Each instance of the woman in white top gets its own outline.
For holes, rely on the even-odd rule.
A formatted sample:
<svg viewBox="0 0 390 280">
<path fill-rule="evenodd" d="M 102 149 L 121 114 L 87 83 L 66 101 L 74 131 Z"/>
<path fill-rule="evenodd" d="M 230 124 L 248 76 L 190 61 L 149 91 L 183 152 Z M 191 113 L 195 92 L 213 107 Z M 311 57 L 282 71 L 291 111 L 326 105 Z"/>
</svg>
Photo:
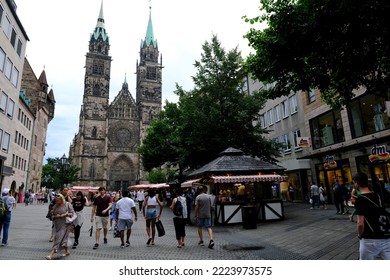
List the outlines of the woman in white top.
<svg viewBox="0 0 390 280">
<path fill-rule="evenodd" d="M 146 230 L 148 237 L 147 246 L 154 245 L 155 231 L 155 223 L 157 218 L 159 221 L 162 211 L 162 204 L 158 197 L 155 194 L 155 193 L 154 189 L 149 189 L 148 194 L 145 198 L 142 209 L 144 218 L 145 218 L 146 222 Z M 159 208 L 159 213 L 157 216 L 157 204 Z"/>
</svg>

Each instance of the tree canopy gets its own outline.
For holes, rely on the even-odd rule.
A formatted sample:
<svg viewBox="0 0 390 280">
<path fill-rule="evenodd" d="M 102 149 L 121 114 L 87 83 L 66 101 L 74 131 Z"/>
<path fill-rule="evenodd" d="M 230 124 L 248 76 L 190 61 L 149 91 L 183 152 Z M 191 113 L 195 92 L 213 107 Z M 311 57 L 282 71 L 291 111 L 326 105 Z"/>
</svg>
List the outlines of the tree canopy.
<svg viewBox="0 0 390 280">
<path fill-rule="evenodd" d="M 390 25 L 390 1 L 367 0 L 260 0 L 261 5 L 260 9 L 261 15 L 255 18 L 244 18 L 252 24 L 266 23 L 268 27 L 262 30 L 252 27 L 245 36 L 256 53 L 248 55 L 245 63 L 246 69 L 258 79 L 266 83 L 271 83 L 275 82 L 275 86 L 267 92 L 267 97 L 274 99 L 283 95 L 288 95 L 291 91 L 308 90 L 316 88 L 320 89 L 322 101 L 336 108 L 348 104 L 353 97 L 353 90 L 364 87 L 371 93 L 383 95 L 388 90 L 390 83 L 390 51 L 389 47 L 390 37 L 389 31 Z"/>
<path fill-rule="evenodd" d="M 41 179 L 42 183 L 41 185 L 55 190 L 60 188 L 64 184 L 69 184 L 73 182 L 78 180 L 77 173 L 80 169 L 80 168 L 76 166 L 71 163 L 71 159 L 68 159 L 68 164 L 66 167 L 61 164 L 61 158 L 48 158 L 47 163 L 42 166 L 42 177 Z"/>
<path fill-rule="evenodd" d="M 167 161 L 177 163 L 182 168 L 197 168 L 212 160 L 221 152 L 229 147 L 238 148 L 249 154 L 274 163 L 278 152 L 277 145 L 271 140 L 266 140 L 263 135 L 268 132 L 263 129 L 258 121 L 260 109 L 264 106 L 265 100 L 259 93 L 249 94 L 243 90 L 246 75 L 242 68 L 242 61 L 241 54 L 236 48 L 226 52 L 215 34 L 209 42 L 205 42 L 202 47 L 203 52 L 199 61 L 195 61 L 194 65 L 197 71 L 193 78 L 194 88 L 188 91 L 177 85 L 175 93 L 180 97 L 177 104 L 167 102 L 165 107 L 161 114 L 159 119 L 153 122 L 140 149 L 143 165 L 146 170 L 159 166 Z"/>
</svg>

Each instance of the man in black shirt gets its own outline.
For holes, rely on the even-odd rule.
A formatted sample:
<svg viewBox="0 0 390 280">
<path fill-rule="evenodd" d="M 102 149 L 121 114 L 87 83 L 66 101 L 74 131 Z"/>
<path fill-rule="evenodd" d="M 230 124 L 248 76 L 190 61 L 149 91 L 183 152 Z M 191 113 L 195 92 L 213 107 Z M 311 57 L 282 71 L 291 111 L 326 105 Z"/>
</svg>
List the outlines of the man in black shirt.
<svg viewBox="0 0 390 280">
<path fill-rule="evenodd" d="M 390 260 L 390 236 L 387 228 L 388 224 L 388 217 L 386 217 L 386 213 L 379 195 L 371 191 L 368 186 L 368 178 L 366 174 L 362 173 L 357 173 L 353 178 L 356 187 L 362 194 L 356 199 L 355 206 L 357 217 L 357 225 L 358 237 L 360 241 L 359 251 L 361 260 L 373 260 L 379 257 L 386 260 Z"/>
</svg>

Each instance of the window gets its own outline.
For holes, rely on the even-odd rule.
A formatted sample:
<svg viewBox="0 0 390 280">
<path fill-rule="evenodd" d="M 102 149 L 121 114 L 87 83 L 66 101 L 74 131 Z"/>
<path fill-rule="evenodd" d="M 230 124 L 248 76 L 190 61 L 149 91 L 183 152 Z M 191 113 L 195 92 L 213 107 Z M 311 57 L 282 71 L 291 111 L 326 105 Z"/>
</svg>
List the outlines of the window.
<svg viewBox="0 0 390 280">
<path fill-rule="evenodd" d="M 261 116 L 260 114 L 260 122 L 261 128 L 265 128 L 266 126 L 265 117 L 263 113 Z"/>
<path fill-rule="evenodd" d="M 294 95 L 293 95 L 289 98 L 290 106 L 291 114 L 293 114 L 297 112 L 298 110 L 296 95 L 295 93 Z"/>
<path fill-rule="evenodd" d="M 11 37 L 10 41 L 12 46 L 15 47 L 16 39 L 17 35 L 15 30 L 16 29 L 12 28 Z"/>
<path fill-rule="evenodd" d="M 301 133 L 299 129 L 294 131 L 293 130 L 294 144 L 295 150 L 302 150 L 302 147 L 299 147 L 298 144 L 298 137 L 301 137 Z"/>
<path fill-rule="evenodd" d="M 315 93 L 315 89 L 310 89 L 307 96 L 308 96 L 308 104 L 313 103 L 316 99 Z"/>
<path fill-rule="evenodd" d="M 0 144 L 1 146 L 3 135 L 3 131 L 4 130 L 0 129 Z"/>
<path fill-rule="evenodd" d="M 7 59 L 5 69 L 5 75 L 10 81 L 12 72 L 13 65 L 12 61 L 8 58 Z"/>
<path fill-rule="evenodd" d="M 7 17 L 9 16 L 6 16 L 4 21 L 3 30 L 6 36 L 9 37 L 11 29 L 11 23 L 9 18 Z"/>
<path fill-rule="evenodd" d="M 288 101 L 286 100 L 282 102 L 282 108 L 283 118 L 287 118 L 289 115 L 288 105 Z"/>
<path fill-rule="evenodd" d="M 94 61 L 93 66 L 93 74 L 102 75 L 104 74 L 104 63 L 101 61 Z"/>
<path fill-rule="evenodd" d="M 6 113 L 4 112 L 6 112 L 8 97 L 6 93 L 4 92 L 2 92 L 0 103 L 0 112 Z"/>
<path fill-rule="evenodd" d="M 0 70 L 3 71 L 4 71 L 5 62 L 6 54 L 0 46 Z"/>
<path fill-rule="evenodd" d="M 354 138 L 359 137 L 370 134 L 390 128 L 390 120 L 384 111 L 388 110 L 386 104 L 389 104 L 390 97 L 390 93 L 388 93 L 384 96 L 382 95 L 368 94 L 361 96 L 353 100 L 348 108 L 348 111 L 352 136 Z"/>
<path fill-rule="evenodd" d="M 313 119 L 309 121 L 310 130 L 311 132 L 311 136 L 313 143 L 312 142 L 313 149 L 317 149 L 322 147 L 345 141 L 340 110 L 335 111 L 330 111 Z"/>
<path fill-rule="evenodd" d="M 15 105 L 15 102 L 11 99 L 9 99 L 8 104 L 7 116 L 11 119 L 13 118 L 14 109 Z"/>
<path fill-rule="evenodd" d="M 290 152 L 291 150 L 291 144 L 289 134 L 284 134 L 283 137 L 285 152 L 286 154 L 286 152 Z"/>
<path fill-rule="evenodd" d="M 14 67 L 12 75 L 12 81 L 11 79 L 12 84 L 16 87 L 18 86 L 19 72 L 19 70 L 15 67 Z"/>
<path fill-rule="evenodd" d="M 281 120 L 280 113 L 280 106 L 279 104 L 274 107 L 275 115 L 275 122 L 279 122 Z"/>
<path fill-rule="evenodd" d="M 19 55 L 20 58 L 21 56 L 22 49 L 22 45 L 23 45 L 21 40 L 19 39 L 18 38 L 17 50 L 16 50 L 18 55 Z"/>
<path fill-rule="evenodd" d="M 1 25 L 2 19 L 4 11 L 3 7 L 0 5 L 0 27 Z"/>
<path fill-rule="evenodd" d="M 3 138 L 1 143 L 1 147 L 2 151 L 7 152 L 8 152 L 10 138 L 10 134 L 9 134 L 6 132 L 3 133 Z"/>
<path fill-rule="evenodd" d="M 273 111 L 271 108 L 268 112 L 267 110 L 267 121 L 268 125 L 273 125 Z"/>
<path fill-rule="evenodd" d="M 150 80 L 156 80 L 157 78 L 157 72 L 155 67 L 147 67 L 147 69 L 146 78 Z"/>
</svg>

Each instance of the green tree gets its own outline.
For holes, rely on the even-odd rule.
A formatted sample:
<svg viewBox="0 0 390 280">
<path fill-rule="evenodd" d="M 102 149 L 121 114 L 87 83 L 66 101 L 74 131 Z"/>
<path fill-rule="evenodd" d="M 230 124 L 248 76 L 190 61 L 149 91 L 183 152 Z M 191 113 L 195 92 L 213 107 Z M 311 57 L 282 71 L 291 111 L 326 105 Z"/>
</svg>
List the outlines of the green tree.
<svg viewBox="0 0 390 280">
<path fill-rule="evenodd" d="M 267 29 L 256 29 L 252 27 L 245 36 L 256 53 L 248 55 L 245 63 L 246 69 L 261 81 L 268 83 L 276 82 L 274 87 L 266 92 L 266 96 L 272 99 L 288 94 L 292 91 L 307 90 L 317 87 L 320 91 L 322 100 L 333 107 L 338 108 L 349 103 L 353 95 L 353 90 L 363 86 L 371 93 L 383 95 L 390 85 L 390 38 L 389 34 L 390 22 L 390 1 L 367 0 L 260 0 L 261 6 L 261 15 L 255 18 L 243 17 L 252 24 L 267 23 Z"/>
<path fill-rule="evenodd" d="M 70 184 L 74 181 L 78 181 L 77 172 L 81 169 L 75 165 L 71 164 L 71 159 L 68 159 L 68 164 L 66 167 L 61 164 L 61 158 L 48 158 L 47 163 L 43 165 L 42 170 L 42 179 L 41 177 L 42 183 L 46 186 L 55 190 L 60 188 L 64 184 Z"/>
<path fill-rule="evenodd" d="M 170 161 L 174 162 L 180 166 L 180 172 L 184 167 L 197 168 L 215 158 L 220 152 L 229 147 L 233 147 L 241 149 L 245 152 L 269 161 L 274 162 L 278 152 L 276 144 L 263 136 L 267 131 L 262 129 L 259 122 L 259 112 L 266 100 L 257 92 L 251 95 L 243 91 L 243 85 L 246 75 L 242 68 L 242 60 L 240 52 L 236 48 L 227 52 L 223 49 L 217 37 L 213 35 L 211 41 L 204 43 L 200 61 L 195 61 L 196 74 L 193 78 L 195 86 L 193 90 L 186 91 L 177 85 L 176 93 L 180 98 L 176 105 L 168 103 L 157 121 L 153 122 L 140 150 L 142 155 L 143 165 L 149 168 L 155 164 Z"/>
<path fill-rule="evenodd" d="M 160 169 L 153 169 L 148 175 L 147 179 L 151 184 L 160 183 L 166 183 L 167 179 L 166 178 L 166 174 Z"/>
</svg>

